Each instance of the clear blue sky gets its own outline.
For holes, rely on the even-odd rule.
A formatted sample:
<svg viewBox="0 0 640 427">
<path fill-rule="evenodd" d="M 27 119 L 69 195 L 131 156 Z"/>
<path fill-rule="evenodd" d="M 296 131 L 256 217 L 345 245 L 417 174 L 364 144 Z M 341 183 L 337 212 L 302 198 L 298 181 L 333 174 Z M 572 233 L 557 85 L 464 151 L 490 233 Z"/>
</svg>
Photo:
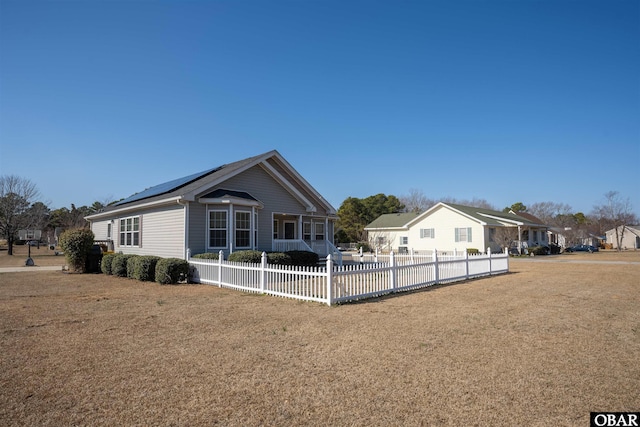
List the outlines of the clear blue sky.
<svg viewBox="0 0 640 427">
<path fill-rule="evenodd" d="M 640 213 L 640 2 L 635 0 L 570 1 L 348 1 L 124 1 L 0 1 L 0 174 L 16 174 L 32 180 L 52 209 L 122 198 L 154 185 L 276 148 L 336 208 L 349 196 L 362 198 L 379 193 L 401 196 L 416 188 L 429 197 L 484 198 L 499 208 L 518 202 L 563 202 L 586 214 L 612 189 L 631 199 L 635 213 Z"/>
</svg>

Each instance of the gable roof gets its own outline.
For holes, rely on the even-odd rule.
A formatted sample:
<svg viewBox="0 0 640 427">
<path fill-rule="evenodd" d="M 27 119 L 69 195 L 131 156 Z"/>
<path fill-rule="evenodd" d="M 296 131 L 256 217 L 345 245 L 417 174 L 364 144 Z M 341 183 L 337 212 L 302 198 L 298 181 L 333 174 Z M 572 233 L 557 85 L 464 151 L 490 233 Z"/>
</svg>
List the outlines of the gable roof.
<svg viewBox="0 0 640 427">
<path fill-rule="evenodd" d="M 115 204 L 114 206 L 122 206 L 136 202 L 156 200 L 162 198 L 169 198 L 172 196 L 185 194 L 200 186 L 200 182 L 205 178 L 212 178 L 223 176 L 231 176 L 236 171 L 264 156 L 263 154 L 220 166 L 198 173 L 179 178 L 151 187 L 133 195 Z"/>
<path fill-rule="evenodd" d="M 102 212 L 87 216 L 88 220 L 100 218 L 116 211 L 129 211 L 141 206 L 165 203 L 180 203 L 184 201 L 195 201 L 197 196 L 223 182 L 249 169 L 254 166 L 259 165 L 281 185 L 287 191 L 311 212 L 315 212 L 318 204 L 329 215 L 335 215 L 337 210 L 313 188 L 275 149 L 262 154 L 175 179 L 166 182 L 146 189 L 106 208 Z"/>
<path fill-rule="evenodd" d="M 537 217 L 527 212 L 517 212 L 509 211 L 512 212 L 518 216 L 526 219 L 533 223 L 535 223 L 541 225 L 545 225 L 543 221 Z"/>
<path fill-rule="evenodd" d="M 364 229 L 395 228 L 402 228 L 412 221 L 421 214 L 412 212 L 410 213 L 400 213 L 384 214 L 380 216 L 368 225 Z"/>
<path fill-rule="evenodd" d="M 414 213 L 384 214 L 365 227 L 365 230 L 386 229 L 408 229 L 415 223 L 428 216 L 436 210 L 443 208 L 451 210 L 476 221 L 484 225 L 493 226 L 503 226 L 507 223 L 514 225 L 522 225 L 536 227 L 544 226 L 540 223 L 535 222 L 511 212 L 507 213 L 493 210 L 449 203 L 439 202 L 428 210 L 419 214 Z"/>
<path fill-rule="evenodd" d="M 465 214 L 472 218 L 488 225 L 502 226 L 506 222 L 516 225 L 534 226 L 537 227 L 543 226 L 543 224 L 532 221 L 513 212 L 504 212 L 487 209 L 447 203 L 448 204 L 442 203 L 442 205 L 448 206 Z"/>
</svg>

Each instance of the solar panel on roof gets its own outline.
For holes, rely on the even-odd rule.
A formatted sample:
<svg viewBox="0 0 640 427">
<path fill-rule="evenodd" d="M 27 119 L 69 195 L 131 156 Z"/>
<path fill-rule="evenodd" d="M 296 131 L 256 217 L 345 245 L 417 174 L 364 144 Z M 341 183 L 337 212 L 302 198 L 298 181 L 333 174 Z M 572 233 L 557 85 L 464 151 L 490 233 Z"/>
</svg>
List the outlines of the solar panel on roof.
<svg viewBox="0 0 640 427">
<path fill-rule="evenodd" d="M 202 177 L 220 169 L 222 167 L 218 167 L 187 176 L 148 188 L 125 199 L 115 204 L 117 206 L 152 197 L 168 193 L 186 185 Z"/>
</svg>

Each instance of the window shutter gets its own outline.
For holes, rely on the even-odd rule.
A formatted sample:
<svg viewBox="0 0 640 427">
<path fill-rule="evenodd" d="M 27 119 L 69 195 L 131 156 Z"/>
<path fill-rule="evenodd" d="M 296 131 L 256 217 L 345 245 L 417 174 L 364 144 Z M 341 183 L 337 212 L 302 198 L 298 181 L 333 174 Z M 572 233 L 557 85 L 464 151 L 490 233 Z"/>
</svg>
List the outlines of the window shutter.
<svg viewBox="0 0 640 427">
<path fill-rule="evenodd" d="M 142 248 L 142 215 L 140 215 L 139 219 L 138 228 L 139 242 L 139 247 Z"/>
<path fill-rule="evenodd" d="M 467 230 L 467 241 L 470 242 L 472 241 L 472 229 L 470 226 Z"/>
<path fill-rule="evenodd" d="M 459 228 L 455 228 L 455 242 L 459 242 Z"/>
</svg>

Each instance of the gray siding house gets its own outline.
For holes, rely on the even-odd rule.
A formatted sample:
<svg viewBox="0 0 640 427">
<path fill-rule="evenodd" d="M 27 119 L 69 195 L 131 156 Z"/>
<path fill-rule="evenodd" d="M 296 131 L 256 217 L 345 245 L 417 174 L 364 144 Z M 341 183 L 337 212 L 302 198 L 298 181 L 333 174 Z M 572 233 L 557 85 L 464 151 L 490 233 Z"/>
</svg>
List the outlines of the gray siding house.
<svg viewBox="0 0 640 427">
<path fill-rule="evenodd" d="M 335 208 L 320 195 L 276 150 L 163 183 L 135 194 L 87 218 L 97 241 L 106 241 L 115 252 L 183 258 L 200 253 L 224 251 L 225 255 L 235 251 L 252 249 L 266 251 L 308 250 L 323 255 L 339 253 L 333 244 L 334 226 L 337 217 Z"/>
</svg>

